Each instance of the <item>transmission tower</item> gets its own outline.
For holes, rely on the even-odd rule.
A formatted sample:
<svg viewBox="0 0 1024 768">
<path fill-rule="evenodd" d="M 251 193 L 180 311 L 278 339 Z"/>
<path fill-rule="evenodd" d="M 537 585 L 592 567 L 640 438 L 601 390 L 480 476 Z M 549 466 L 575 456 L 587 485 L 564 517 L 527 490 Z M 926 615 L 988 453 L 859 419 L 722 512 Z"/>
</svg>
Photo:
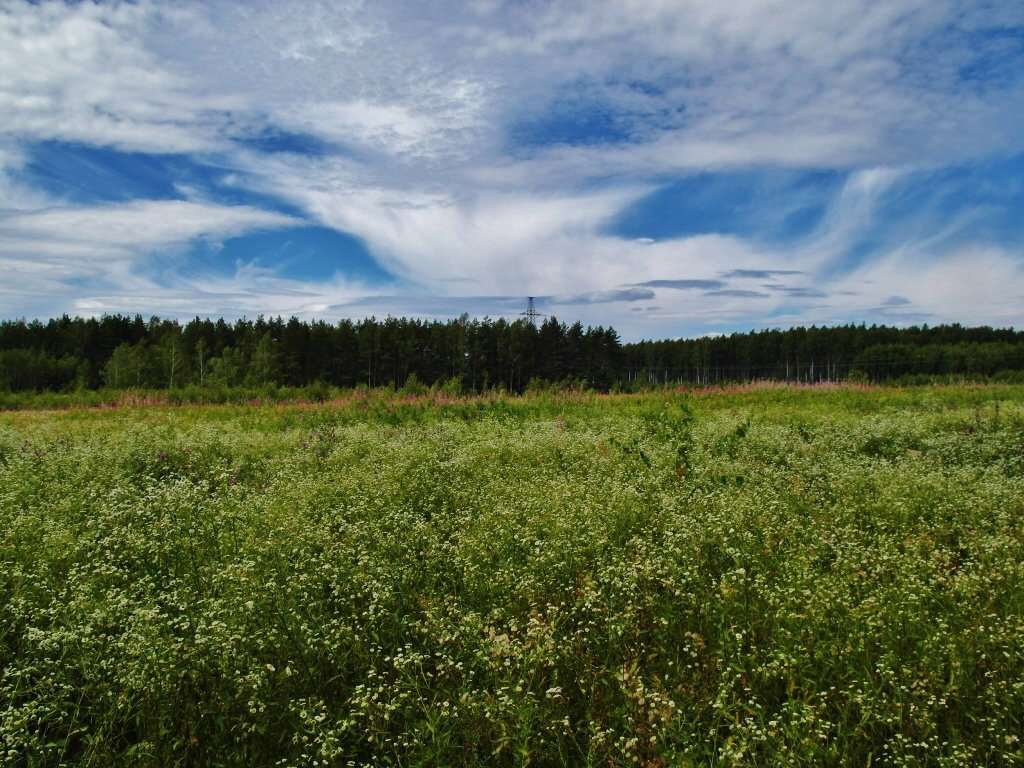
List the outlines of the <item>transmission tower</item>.
<svg viewBox="0 0 1024 768">
<path fill-rule="evenodd" d="M 534 297 L 528 297 L 528 302 L 526 312 L 519 313 L 526 318 L 531 324 L 536 325 L 537 319 L 545 316 L 537 311 L 536 309 Z"/>
</svg>

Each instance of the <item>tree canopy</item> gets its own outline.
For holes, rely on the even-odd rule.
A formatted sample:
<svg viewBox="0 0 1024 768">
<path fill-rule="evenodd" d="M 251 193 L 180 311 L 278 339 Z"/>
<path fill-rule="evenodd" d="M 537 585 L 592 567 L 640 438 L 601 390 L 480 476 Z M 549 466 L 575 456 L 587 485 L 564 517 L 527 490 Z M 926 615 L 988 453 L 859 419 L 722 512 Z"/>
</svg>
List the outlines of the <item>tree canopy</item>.
<svg viewBox="0 0 1024 768">
<path fill-rule="evenodd" d="M 563 324 L 551 316 L 538 325 L 522 320 L 460 318 L 444 322 L 392 317 L 333 322 L 261 317 L 230 322 L 197 317 L 183 324 L 175 320 L 110 315 L 97 318 L 63 317 L 46 321 L 0 321 L 0 391 L 60 391 L 102 388 L 137 388 L 305 386 L 318 382 L 337 387 L 435 385 L 452 381 L 462 392 L 499 388 L 520 393 L 532 383 L 570 382 L 599 390 L 687 382 L 699 384 L 756 379 L 818 381 L 854 378 L 882 381 L 907 376 L 962 375 L 984 377 L 1024 369 L 1024 331 L 950 325 L 901 328 L 858 325 L 767 330 L 693 339 L 659 340 L 622 344 L 614 328 Z"/>
</svg>

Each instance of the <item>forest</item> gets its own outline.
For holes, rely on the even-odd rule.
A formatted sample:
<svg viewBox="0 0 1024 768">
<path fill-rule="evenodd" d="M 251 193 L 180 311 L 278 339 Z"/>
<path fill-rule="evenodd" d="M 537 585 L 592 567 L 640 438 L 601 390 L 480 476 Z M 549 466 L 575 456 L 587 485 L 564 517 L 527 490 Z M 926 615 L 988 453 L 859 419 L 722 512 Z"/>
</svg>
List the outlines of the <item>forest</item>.
<svg viewBox="0 0 1024 768">
<path fill-rule="evenodd" d="M 1024 369 L 1024 331 L 952 325 L 901 328 L 859 325 L 764 330 L 698 338 L 622 343 L 614 328 L 561 323 L 553 316 L 536 325 L 524 319 L 470 319 L 467 315 L 446 321 L 398 318 L 328 321 L 257 317 L 232 321 L 196 318 L 188 322 L 120 315 L 85 318 L 64 316 L 46 321 L 7 320 L 0 322 L 0 392 L 148 389 L 306 387 L 316 384 L 338 387 L 393 387 L 409 391 L 444 384 L 467 393 L 498 389 L 521 393 L 531 385 L 572 384 L 602 391 L 684 383 L 703 384 L 768 379 L 807 382 L 853 380 L 878 382 L 948 377 L 1017 380 Z"/>
</svg>

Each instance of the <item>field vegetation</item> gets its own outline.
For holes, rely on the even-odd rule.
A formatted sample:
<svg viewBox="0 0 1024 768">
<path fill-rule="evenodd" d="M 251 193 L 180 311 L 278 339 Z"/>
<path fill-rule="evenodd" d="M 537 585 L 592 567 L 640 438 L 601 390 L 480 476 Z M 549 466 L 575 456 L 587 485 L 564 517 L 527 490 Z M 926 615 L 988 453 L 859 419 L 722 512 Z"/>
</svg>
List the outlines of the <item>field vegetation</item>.
<svg viewBox="0 0 1024 768">
<path fill-rule="evenodd" d="M 0 763 L 10 766 L 611 765 L 682 766 L 1024 766 L 1024 386 L 896 388 L 764 386 L 684 393 L 669 391 L 639 395 L 541 394 L 519 398 L 364 392 L 321 404 L 125 407 L 0 413 Z"/>
</svg>

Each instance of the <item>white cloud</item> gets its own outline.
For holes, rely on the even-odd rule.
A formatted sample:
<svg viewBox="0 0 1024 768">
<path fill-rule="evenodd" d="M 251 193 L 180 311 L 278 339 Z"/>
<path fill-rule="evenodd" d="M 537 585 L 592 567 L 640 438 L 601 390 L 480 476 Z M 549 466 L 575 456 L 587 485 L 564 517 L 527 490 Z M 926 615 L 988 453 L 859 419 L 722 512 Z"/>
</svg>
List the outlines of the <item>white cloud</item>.
<svg viewBox="0 0 1024 768">
<path fill-rule="evenodd" d="M 881 258 L 867 263 L 843 279 L 841 285 L 855 290 L 855 295 L 845 295 L 838 290 L 831 296 L 827 308 L 819 309 L 819 322 L 845 321 L 853 317 L 876 316 L 880 321 L 903 325 L 909 322 L 943 323 L 951 318 L 966 324 L 985 324 L 1004 327 L 1020 324 L 1020 307 L 1024 301 L 1024 271 L 1019 255 L 995 246 L 964 246 L 937 252 L 922 253 L 918 248 L 895 249 Z"/>
<path fill-rule="evenodd" d="M 877 257 L 847 273 L 836 273 L 851 244 L 879 222 L 878 202 L 884 192 L 921 167 L 1022 150 L 1024 71 L 985 29 L 1024 24 L 1022 6 L 938 0 L 796 2 L 661 0 L 532 3 L 262 2 L 169 5 L 145 1 L 135 4 L 6 3 L 0 14 L 0 209 L 17 212 L 0 219 L 0 257 L 22 277 L 22 290 L 37 296 L 60 287 L 61 273 L 100 275 L 112 285 L 104 307 L 137 293 L 155 306 L 187 306 L 189 291 L 200 291 L 206 306 L 305 312 L 358 299 L 358 285 L 302 286 L 255 271 L 199 289 L 172 273 L 140 283 L 156 252 L 200 238 L 220 239 L 255 228 L 286 226 L 287 217 L 251 208 L 194 203 L 140 202 L 122 206 L 46 210 L 46 197 L 16 181 L 27 143 L 51 139 L 148 152 L 198 153 L 226 167 L 237 186 L 280 196 L 318 222 L 356 235 L 417 295 L 545 295 L 626 298 L 623 287 L 656 280 L 713 280 L 729 269 L 804 271 L 766 299 L 656 289 L 658 310 L 619 316 L 638 333 L 663 333 L 714 318 L 742 322 L 829 312 L 795 290 L 812 279 L 841 313 L 869 312 L 896 293 L 939 312 L 946 287 L 926 293 L 862 282 L 910 279 L 901 265 L 916 259 L 935 287 L 970 277 L 945 244 L 958 221 L 916 243 L 884 242 Z M 671 176 L 709 170 L 778 166 L 849 170 L 849 179 L 813 238 L 778 250 L 733 237 L 623 240 L 604 232 L 614 215 Z M 615 124 L 608 141 L 517 144 L 526 127 L 556 118 L 586 123 L 586 108 Z M 237 141 L 276 131 L 311 134 L 334 148 L 328 157 L 262 153 Z M 1000 296 L 1009 297 L 1020 253 L 978 245 L 972 253 L 1005 278 Z M 21 312 L 17 292 L 8 288 L 2 305 Z M 595 319 L 619 306 L 613 300 L 593 309 Z M 985 77 L 962 77 L 974 65 L 985 66 Z M 564 311 L 587 314 L 588 306 L 576 303 Z M 194 199 L 200 192 L 186 184 L 178 188 Z M 978 307 L 994 305 L 968 291 Z"/>
<path fill-rule="evenodd" d="M 152 265 L 154 254 L 173 254 L 173 249 L 199 237 L 215 242 L 253 230 L 278 228 L 299 223 L 291 217 L 243 206 L 223 206 L 177 201 L 141 201 L 123 204 L 93 207 L 55 208 L 0 216 L 0 266 L 5 276 L 4 287 L 0 292 L 0 313 L 14 314 L 46 298 L 64 311 L 70 297 L 76 294 L 76 281 L 93 281 L 135 303 L 159 293 L 156 281 L 161 269 Z"/>
<path fill-rule="evenodd" d="M 0 217 L 0 233 L 12 251 L 19 248 L 40 252 L 50 250 L 84 254 L 100 253 L 105 249 L 133 251 L 187 241 L 199 237 L 225 238 L 253 229 L 281 227 L 298 223 L 292 217 L 244 206 L 227 206 L 178 201 L 138 201 L 116 205 L 49 209 Z"/>
<path fill-rule="evenodd" d="M 44 206 L 47 201 L 46 195 L 26 184 L 17 180 L 16 175 L 23 167 L 26 161 L 25 154 L 15 142 L 4 142 L 0 139 L 0 211 L 7 210 L 29 210 Z"/>
<path fill-rule="evenodd" d="M 361 100 L 347 102 L 319 102 L 304 107 L 299 111 L 277 118 L 286 127 L 311 134 L 328 141 L 351 144 L 395 156 L 415 152 L 429 152 L 431 140 L 444 130 L 437 120 L 422 114 L 415 114 L 400 104 L 376 104 Z"/>
<path fill-rule="evenodd" d="M 394 11 L 377 2 L 314 2 L 287 5 L 273 2 L 226 3 L 178 14 L 159 28 L 150 28 L 147 43 L 178 71 L 186 72 L 211 93 L 234 94 L 245 99 L 249 107 L 234 116 L 241 133 L 268 125 L 310 133 L 332 142 L 372 151 L 374 164 L 414 157 L 423 161 L 456 156 L 473 147 L 466 135 L 485 130 L 480 113 L 485 88 L 473 71 L 454 70 L 446 60 L 438 30 L 416 30 L 413 17 L 399 4 Z"/>
<path fill-rule="evenodd" d="M 188 276 L 172 275 L 170 280 L 158 281 L 135 275 L 132 291 L 96 289 L 73 300 L 75 310 L 85 314 L 118 313 L 133 314 L 137 312 L 187 319 L 196 315 L 233 318 L 257 314 L 295 316 L 306 319 L 321 319 L 329 307 L 350 302 L 367 294 L 367 286 L 358 282 L 334 281 L 312 285 L 277 277 L 265 270 L 243 267 L 231 276 Z"/>
<path fill-rule="evenodd" d="M 228 94 L 204 95 L 201 85 L 182 76 L 141 47 L 141 37 L 154 12 L 148 3 L 133 4 L 53 3 L 14 2 L 0 9 L 0 114 L 4 114 L 0 133 L 30 141 L 51 139 L 96 144 L 149 152 L 185 152 L 217 147 L 214 113 L 240 104 Z"/>
</svg>

